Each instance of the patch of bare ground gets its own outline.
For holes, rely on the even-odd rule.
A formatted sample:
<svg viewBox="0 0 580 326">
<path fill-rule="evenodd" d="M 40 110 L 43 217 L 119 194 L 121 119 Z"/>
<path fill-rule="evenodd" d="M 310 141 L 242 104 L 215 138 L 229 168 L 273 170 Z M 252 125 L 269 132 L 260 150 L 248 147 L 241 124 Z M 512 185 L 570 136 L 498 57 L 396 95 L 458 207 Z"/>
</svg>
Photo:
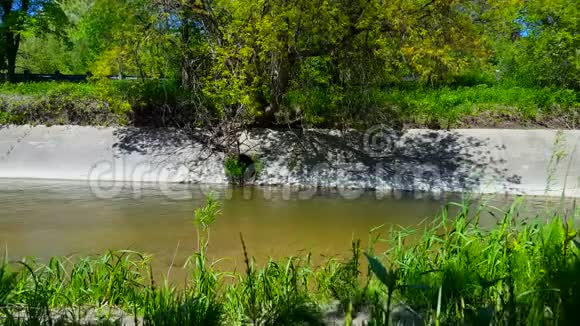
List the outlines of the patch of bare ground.
<svg viewBox="0 0 580 326">
<path fill-rule="evenodd" d="M 483 111 L 476 114 L 460 117 L 456 122 L 438 121 L 430 121 L 425 123 L 415 122 L 405 124 L 405 128 L 426 129 L 474 129 L 478 128 L 493 129 L 553 129 L 574 130 L 580 128 L 580 109 L 564 113 L 539 115 L 533 118 L 527 117 L 519 112 L 509 111 Z"/>
<path fill-rule="evenodd" d="M 572 112 L 567 114 L 553 115 L 545 115 L 536 117 L 532 119 L 524 117 L 522 114 L 509 112 L 511 113 L 489 111 L 485 111 L 476 115 L 463 117 L 460 120 L 457 127 L 464 128 L 485 128 L 518 129 L 526 128 L 527 129 L 577 129 L 580 125 L 580 116 L 579 112 Z"/>
</svg>

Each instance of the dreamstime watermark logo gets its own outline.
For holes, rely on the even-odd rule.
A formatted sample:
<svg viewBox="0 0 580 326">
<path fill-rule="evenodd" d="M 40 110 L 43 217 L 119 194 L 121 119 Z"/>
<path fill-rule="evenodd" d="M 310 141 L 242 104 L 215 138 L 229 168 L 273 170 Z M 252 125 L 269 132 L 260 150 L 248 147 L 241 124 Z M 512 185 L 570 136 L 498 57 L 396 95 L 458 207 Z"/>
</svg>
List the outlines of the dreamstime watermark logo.
<svg viewBox="0 0 580 326">
<path fill-rule="evenodd" d="M 260 196 L 267 200 L 308 200 L 320 193 L 330 190 L 347 200 L 354 200 L 366 195 L 373 189 L 376 198 L 381 199 L 391 197 L 400 198 L 409 193 L 416 198 L 428 196 L 437 198 L 443 193 L 449 180 L 460 180 L 462 175 L 452 176 L 448 171 L 442 172 L 442 165 L 433 159 L 424 161 L 413 160 L 424 148 L 415 149 L 412 140 L 404 139 L 403 134 L 384 125 L 377 125 L 360 134 L 359 151 L 356 143 L 342 144 L 329 143 L 321 145 L 323 149 L 316 156 L 322 163 L 312 159 L 313 154 L 304 153 L 299 164 L 291 168 L 279 158 L 273 157 L 273 162 L 261 161 L 262 171 L 254 184 L 263 186 L 257 188 L 251 187 L 236 189 L 226 186 L 228 178 L 225 173 L 223 163 L 218 156 L 208 159 L 190 159 L 187 163 L 184 157 L 139 157 L 135 155 L 120 156 L 98 162 L 92 166 L 88 174 L 88 184 L 95 197 L 102 199 L 110 199 L 122 196 L 140 199 L 149 194 L 161 195 L 170 200 L 190 200 L 195 197 L 194 192 L 201 191 L 201 196 L 216 192 L 221 198 L 230 199 L 241 193 L 245 200 Z M 353 138 L 339 137 L 338 142 L 352 142 Z M 429 147 L 436 143 L 438 139 L 431 139 L 429 143 L 420 145 Z M 203 185 L 190 186 L 190 182 Z"/>
<path fill-rule="evenodd" d="M 364 150 L 369 156 L 374 157 L 384 157 L 392 153 L 395 147 L 395 138 L 394 140 L 395 131 L 385 125 L 378 125 L 368 129 L 364 134 L 363 143 Z"/>
<path fill-rule="evenodd" d="M 100 199 L 112 199 L 128 193 L 135 199 L 141 199 L 146 191 L 155 191 L 172 200 L 187 200 L 192 198 L 190 193 L 179 184 L 184 182 L 191 172 L 189 168 L 183 163 L 171 161 L 165 161 L 155 162 L 151 160 L 143 160 L 135 162 L 124 157 L 107 160 L 103 160 L 96 163 L 90 168 L 87 179 L 90 190 L 94 196 Z"/>
</svg>

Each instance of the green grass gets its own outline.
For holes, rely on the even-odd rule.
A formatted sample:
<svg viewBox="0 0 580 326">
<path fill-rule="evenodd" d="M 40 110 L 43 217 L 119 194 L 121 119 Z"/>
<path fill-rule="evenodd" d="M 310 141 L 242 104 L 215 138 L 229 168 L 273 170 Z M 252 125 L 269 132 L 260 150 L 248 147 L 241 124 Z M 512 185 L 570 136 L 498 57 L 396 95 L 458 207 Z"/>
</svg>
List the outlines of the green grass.
<svg viewBox="0 0 580 326">
<path fill-rule="evenodd" d="M 552 88 L 527 88 L 514 86 L 510 84 L 483 84 L 471 86 L 405 87 L 382 89 L 377 88 L 333 90 L 337 94 L 325 94 L 332 90 L 320 90 L 324 96 L 301 91 L 292 91 L 287 95 L 288 115 L 293 116 L 298 108 L 304 122 L 315 127 L 346 127 L 365 128 L 377 124 L 396 124 L 404 126 L 444 128 L 463 127 L 493 127 L 498 126 L 527 127 L 576 128 L 580 125 L 580 97 L 575 90 Z M 0 84 L 0 124 L 71 124 L 94 125 L 180 126 L 197 122 L 197 108 L 206 106 L 203 95 L 189 93 L 172 81 L 96 81 L 87 83 L 40 82 L 36 83 Z"/>
<path fill-rule="evenodd" d="M 49 96 L 61 94 L 67 94 L 73 96 L 99 96 L 99 88 L 97 84 L 93 83 L 82 83 L 60 82 L 53 81 L 55 82 L 41 82 L 19 83 L 11 84 L 13 83 L 4 83 L 0 85 L 1 94 L 22 95 Z"/>
<path fill-rule="evenodd" d="M 570 324 L 575 321 L 580 298 L 580 252 L 573 223 L 578 214 L 541 216 L 536 220 L 519 221 L 519 201 L 501 215 L 496 209 L 482 207 L 470 211 L 469 205 L 461 205 L 457 216 L 449 216 L 449 210 L 444 210 L 432 222 L 407 230 L 394 228 L 385 232 L 378 228 L 370 232 L 368 243 L 363 247 L 360 241 L 353 242 L 350 258 L 344 260 L 330 259 L 318 265 L 313 263 L 310 255 L 270 261 L 257 267 L 241 239 L 240 250 L 245 253 L 245 271 L 225 272 L 218 269 L 219 263 L 210 262 L 205 255 L 211 223 L 219 213 L 217 203 L 210 198 L 207 206 L 196 211 L 195 218 L 200 251 L 193 253 L 185 268 L 190 272 L 186 286 L 176 287 L 166 280 L 154 280 L 150 257 L 130 251 L 111 252 L 102 256 L 77 259 L 55 258 L 44 264 L 29 260 L 0 264 L 0 317 L 4 324 L 21 324 L 82 323 L 88 310 L 93 312 L 93 319 L 105 324 L 120 318 L 122 312 L 131 320 L 143 321 L 147 325 L 321 325 L 328 321 L 329 311 L 334 311 L 336 319 L 349 322 L 363 310 L 370 311 L 369 325 L 384 325 L 401 319 L 401 309 L 428 324 L 480 324 L 521 325 Z M 483 229 L 479 225 L 479 215 L 488 208 L 497 218 L 497 225 Z M 388 245 L 388 251 L 377 253 L 375 249 L 381 241 Z"/>
<path fill-rule="evenodd" d="M 529 88 L 479 85 L 474 87 L 446 88 L 437 89 L 401 90 L 384 93 L 384 100 L 388 103 L 394 103 L 401 106 L 412 117 L 418 121 L 434 118 L 445 122 L 456 123 L 467 117 L 480 115 L 485 112 L 491 112 L 505 119 L 512 119 L 516 122 L 540 122 L 544 119 L 551 119 L 561 114 L 572 115 L 580 109 L 580 98 L 577 92 L 565 89 Z M 570 115 L 570 119 L 579 119 Z"/>
<path fill-rule="evenodd" d="M 484 84 L 470 87 L 441 87 L 435 88 L 419 87 L 353 90 L 346 93 L 338 109 L 316 112 L 315 115 L 322 118 L 331 124 L 341 120 L 350 121 L 360 127 L 379 123 L 418 127 L 452 128 L 463 127 L 494 127 L 498 126 L 529 127 L 576 128 L 580 125 L 580 97 L 577 91 L 566 89 L 538 88 L 526 88 L 500 84 L 489 86 Z"/>
<path fill-rule="evenodd" d="M 177 125 L 178 123 L 191 120 L 193 116 L 191 108 L 186 105 L 189 94 L 184 93 L 178 85 L 170 81 L 118 81 L 98 80 L 85 83 L 55 82 L 41 82 L 12 84 L 8 83 L 0 84 L 0 124 L 32 124 L 61 125 L 65 124 L 82 125 L 97 125 L 116 126 L 129 124 L 139 126 Z"/>
<path fill-rule="evenodd" d="M 0 124 L 33 124 L 60 125 L 64 124 L 85 125 L 122 125 L 128 122 L 132 108 L 126 96 L 110 83 L 97 82 L 93 83 L 38 82 L 38 83 L 0 84 Z"/>
</svg>

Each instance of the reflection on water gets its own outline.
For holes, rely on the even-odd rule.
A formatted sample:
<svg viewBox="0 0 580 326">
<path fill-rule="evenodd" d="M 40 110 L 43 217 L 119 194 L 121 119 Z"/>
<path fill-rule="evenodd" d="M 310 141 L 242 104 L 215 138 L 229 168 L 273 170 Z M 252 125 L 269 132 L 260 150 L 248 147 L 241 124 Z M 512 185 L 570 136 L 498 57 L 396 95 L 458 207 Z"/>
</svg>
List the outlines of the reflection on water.
<svg viewBox="0 0 580 326">
<path fill-rule="evenodd" d="M 188 200 L 171 200 L 159 190 L 143 188 L 137 192 L 125 191 L 110 199 L 96 198 L 85 182 L 0 180 L 0 245 L 6 248 L 10 259 L 32 256 L 43 258 L 63 255 L 101 253 L 109 249 L 131 249 L 152 254 L 160 267 L 167 268 L 175 255 L 175 265 L 182 265 L 194 247 L 195 237 L 192 219 L 194 209 L 204 203 L 203 187 L 182 185 L 172 190 L 187 194 Z M 280 189 L 251 188 L 245 191 L 222 188 L 213 189 L 223 200 L 222 214 L 212 228 L 209 252 L 212 257 L 229 257 L 234 264 L 242 261 L 239 234 L 243 235 L 250 253 L 260 261 L 269 256 L 280 257 L 309 252 L 325 255 L 336 255 L 347 251 L 353 238 L 367 239 L 369 229 L 381 225 L 414 226 L 439 211 L 447 199 L 458 200 L 458 196 L 435 200 L 429 196 L 419 199 L 408 196 L 385 197 L 379 200 L 374 193 L 366 193 L 353 200 L 347 200 L 344 195 L 333 192 L 319 192 L 302 201 L 299 196 Z M 529 197 L 526 204 L 527 212 L 539 212 L 545 209 L 546 199 Z M 491 199 L 491 205 L 505 208 L 514 200 L 504 197 Z M 487 223 L 493 223 L 493 218 L 488 214 Z"/>
</svg>

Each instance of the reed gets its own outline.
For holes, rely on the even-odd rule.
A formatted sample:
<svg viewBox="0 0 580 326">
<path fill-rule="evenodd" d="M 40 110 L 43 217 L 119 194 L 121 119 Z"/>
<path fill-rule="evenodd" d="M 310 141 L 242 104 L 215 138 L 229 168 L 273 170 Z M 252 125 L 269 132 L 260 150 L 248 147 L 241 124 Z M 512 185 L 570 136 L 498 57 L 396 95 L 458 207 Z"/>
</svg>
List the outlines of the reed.
<svg viewBox="0 0 580 326">
<path fill-rule="evenodd" d="M 460 211 L 452 217 L 446 208 L 436 218 L 411 230 L 394 228 L 384 233 L 382 227 L 371 231 L 366 248 L 354 240 L 349 260 L 329 259 L 317 266 L 313 263 L 310 255 L 270 261 L 258 268 L 242 238 L 240 247 L 245 256 L 246 266 L 244 272 L 222 272 L 205 255 L 211 224 L 219 213 L 219 204 L 210 198 L 207 206 L 196 210 L 195 222 L 199 243 L 185 267 L 190 272 L 186 286 L 177 287 L 166 280 L 156 281 L 151 270 L 152 257 L 131 251 L 112 251 L 98 257 L 70 258 L 54 258 L 44 264 L 29 258 L 15 263 L 3 259 L 0 265 L 0 321 L 7 325 L 38 325 L 131 323 L 149 325 L 318 325 L 340 322 L 349 325 L 365 312 L 368 325 L 385 325 L 411 321 L 422 324 L 471 324 L 484 325 L 572 324 L 576 318 L 576 309 L 580 304 L 580 251 L 573 222 L 578 212 L 540 216 L 533 220 L 520 220 L 518 202 L 497 217 L 496 226 L 484 228 L 479 224 L 479 217 L 486 206 L 473 211 L 468 204 L 460 204 Z M 387 242 L 388 251 L 374 252 L 377 242 Z"/>
</svg>

